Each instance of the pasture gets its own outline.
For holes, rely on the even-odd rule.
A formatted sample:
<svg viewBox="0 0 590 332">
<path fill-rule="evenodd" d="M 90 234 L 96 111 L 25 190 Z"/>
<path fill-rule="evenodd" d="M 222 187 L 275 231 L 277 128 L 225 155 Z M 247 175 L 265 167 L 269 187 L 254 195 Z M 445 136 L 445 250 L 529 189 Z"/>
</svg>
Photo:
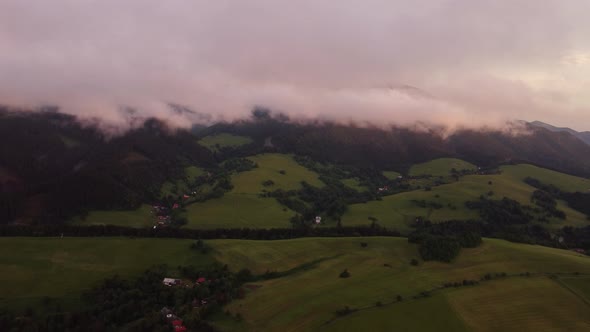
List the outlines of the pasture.
<svg viewBox="0 0 590 332">
<path fill-rule="evenodd" d="M 486 239 L 480 248 L 464 249 L 454 263 L 421 262 L 419 266 L 410 266 L 410 259 L 418 257 L 417 248 L 402 238 L 306 238 L 302 239 L 275 241 L 241 241 L 219 240 L 208 242 L 214 247 L 214 257 L 235 270 L 246 267 L 257 273 L 268 271 L 285 271 L 310 262 L 320 260 L 315 267 L 280 278 L 254 283 L 260 287 L 252 291 L 243 299 L 232 302 L 226 309 L 233 313 L 240 313 L 245 320 L 237 326 L 231 323 L 231 330 L 262 330 L 267 331 L 298 330 L 338 331 L 363 326 L 368 330 L 391 330 L 390 326 L 399 326 L 401 330 L 411 331 L 430 330 L 430 322 L 420 321 L 432 316 L 441 330 L 462 330 L 468 316 L 475 320 L 480 319 L 467 311 L 458 313 L 459 303 L 469 303 L 460 296 L 452 297 L 453 293 L 464 289 L 443 291 L 426 300 L 409 300 L 417 293 L 437 287 L 444 283 L 479 278 L 487 273 L 502 272 L 513 273 L 534 272 L 573 272 L 590 273 L 590 259 L 568 251 L 535 246 L 515 244 L 504 241 Z M 551 301 L 538 301 L 546 288 L 549 296 L 559 296 L 560 313 L 546 318 L 564 327 L 572 326 L 563 322 L 563 316 L 575 320 L 580 318 L 580 312 L 590 316 L 589 306 L 580 306 L 580 301 L 563 293 L 554 281 L 547 283 L 540 277 L 530 277 L 534 284 L 527 290 L 535 295 L 535 301 L 523 302 L 524 309 L 533 313 L 540 308 L 545 311 L 553 308 Z M 359 308 L 375 306 L 376 302 L 388 303 L 395 299 L 400 294 L 407 302 L 379 308 L 364 310 L 326 325 L 334 316 L 335 311 L 344 307 Z M 507 301 L 498 311 L 488 313 L 493 319 L 508 326 L 514 317 L 504 317 L 502 308 L 511 306 Z M 483 285 L 465 288 L 466 294 L 475 296 Z M 346 268 L 352 276 L 344 280 L 337 276 Z M 518 282 L 519 277 L 498 281 L 507 283 Z M 220 318 L 219 327 L 228 326 L 224 319 Z M 376 321 L 380 317 L 390 317 L 391 321 Z M 365 242 L 369 245 L 363 249 L 359 242 Z M 539 317 L 531 314 L 530 319 Z M 441 310 L 441 316 L 434 313 Z"/>
<path fill-rule="evenodd" d="M 83 218 L 78 216 L 73 219 L 71 223 L 83 225 L 111 225 L 140 228 L 153 226 L 155 219 L 150 206 L 144 203 L 141 207 L 135 210 L 94 210 L 89 212 L 87 216 Z"/>
<path fill-rule="evenodd" d="M 261 154 L 249 158 L 259 166 L 251 170 L 232 175 L 232 183 L 234 187 L 230 192 L 226 193 L 223 197 L 189 205 L 187 209 L 188 227 L 196 228 L 239 227 L 262 228 L 280 228 L 291 227 L 289 220 L 295 213 L 279 204 L 274 198 L 263 198 L 259 196 L 264 190 L 271 191 L 278 189 L 287 190 L 300 189 L 302 180 L 314 186 L 322 186 L 323 184 L 316 173 L 311 171 L 295 162 L 291 156 L 283 154 Z M 264 186 L 263 182 L 271 180 L 273 185 Z"/>
<path fill-rule="evenodd" d="M 502 166 L 502 173 L 497 175 L 470 175 L 461 177 L 459 181 L 435 187 L 431 191 L 417 190 L 384 197 L 382 201 L 375 201 L 359 204 L 350 205 L 348 211 L 342 218 L 343 225 L 347 226 L 371 224 L 367 217 L 376 217 L 381 226 L 407 231 L 411 223 L 418 217 L 426 218 L 434 222 L 449 220 L 468 220 L 478 218 L 478 211 L 466 209 L 465 201 L 476 200 L 482 195 L 492 199 L 500 199 L 507 197 L 518 201 L 522 204 L 531 205 L 531 196 L 536 189 L 522 181 L 527 173 L 544 182 L 550 183 L 555 178 L 562 179 L 561 185 L 565 188 L 583 188 L 590 180 L 575 177 L 560 173 L 556 176 L 553 171 L 533 168 L 529 165 Z M 564 211 L 567 216 L 566 220 L 553 219 L 549 226 L 558 228 L 566 225 L 575 226 L 584 226 L 589 224 L 585 215 L 571 208 L 564 202 L 558 201 L 557 208 Z M 419 207 L 413 200 L 423 200 L 440 204 L 443 207 L 439 209 Z"/>
<path fill-rule="evenodd" d="M 22 308 L 26 306 L 35 306 L 45 297 L 58 299 L 71 304 L 78 304 L 80 295 L 104 279 L 117 274 L 123 277 L 135 277 L 153 265 L 166 264 L 172 267 L 179 265 L 208 265 L 213 262 L 212 258 L 188 249 L 192 240 L 156 239 L 101 238 L 16 238 L 0 238 L 0 307 Z"/>
<path fill-rule="evenodd" d="M 465 170 L 475 170 L 478 168 L 476 166 L 468 162 L 459 159 L 453 158 L 441 158 L 433 160 L 423 163 L 414 165 L 410 168 L 409 173 L 410 176 L 419 176 L 426 175 L 437 176 L 441 176 L 445 177 L 450 175 L 453 168 L 458 171 Z"/>
<path fill-rule="evenodd" d="M 79 296 L 105 278 L 118 274 L 125 278 L 132 278 L 151 266 L 159 264 L 204 266 L 216 261 L 227 264 L 233 272 L 246 267 L 256 274 L 272 271 L 286 271 L 306 264 L 311 265 L 280 278 L 256 282 L 245 298 L 234 301 L 223 309 L 233 314 L 240 313 L 244 321 L 238 322 L 220 313 L 213 322 L 220 330 L 243 331 L 353 331 L 363 327 L 373 331 L 389 331 L 393 328 L 404 331 L 452 330 L 498 330 L 509 331 L 551 328 L 558 330 L 582 330 L 589 327 L 590 307 L 580 298 L 586 294 L 590 262 L 588 257 L 568 251 L 488 239 L 478 248 L 464 249 L 454 263 L 422 262 L 417 266 L 409 265 L 410 259 L 418 257 L 417 247 L 403 238 L 372 237 L 368 238 L 306 238 L 276 241 L 212 240 L 204 241 L 213 250 L 209 256 L 189 249 L 192 240 L 108 238 L 0 238 L 0 307 L 22 308 L 37 305 L 47 296 L 68 306 L 79 305 Z M 431 297 L 414 299 L 414 295 L 439 286 L 443 283 L 480 278 L 483 274 L 499 272 L 514 274 L 530 272 L 532 277 L 509 277 L 472 286 L 434 292 Z M 555 281 L 535 273 L 580 272 L 580 277 L 571 275 Z M 334 320 L 334 311 L 344 307 L 368 308 Z M 337 277 L 344 268 L 352 275 L 345 279 Z M 399 294 L 404 300 L 399 303 L 392 303 Z M 560 281 L 570 285 L 571 290 L 561 286 Z M 375 307 L 377 300 L 387 305 Z M 359 245 L 362 241 L 368 245 L 364 248 Z"/>
<path fill-rule="evenodd" d="M 396 180 L 401 174 L 395 171 L 383 171 L 382 174 L 387 178 L 391 180 Z"/>
</svg>

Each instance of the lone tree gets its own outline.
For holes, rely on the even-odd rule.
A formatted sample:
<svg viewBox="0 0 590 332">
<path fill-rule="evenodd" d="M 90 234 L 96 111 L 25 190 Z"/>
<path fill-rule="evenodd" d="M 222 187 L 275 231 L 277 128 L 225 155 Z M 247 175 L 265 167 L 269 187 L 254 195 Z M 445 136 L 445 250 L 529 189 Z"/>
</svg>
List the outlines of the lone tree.
<svg viewBox="0 0 590 332">
<path fill-rule="evenodd" d="M 344 269 L 344 271 L 340 273 L 339 277 L 342 278 L 349 278 L 350 276 L 350 274 L 347 269 Z"/>
</svg>

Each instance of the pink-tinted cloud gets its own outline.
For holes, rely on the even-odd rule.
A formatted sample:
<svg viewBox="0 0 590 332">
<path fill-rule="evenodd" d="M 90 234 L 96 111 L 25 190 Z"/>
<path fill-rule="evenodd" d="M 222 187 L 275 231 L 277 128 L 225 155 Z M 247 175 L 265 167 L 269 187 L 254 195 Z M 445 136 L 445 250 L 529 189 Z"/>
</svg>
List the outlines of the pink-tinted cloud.
<svg viewBox="0 0 590 332">
<path fill-rule="evenodd" d="M 112 0 L 3 0 L 0 4 L 0 103 L 19 105 L 53 104 L 82 117 L 99 117 L 109 123 L 125 123 L 127 115 L 120 109 L 130 106 L 143 115 L 161 117 L 180 127 L 202 119 L 173 113 L 166 104 L 173 102 L 210 115 L 212 119 L 231 119 L 246 116 L 253 105 L 263 105 L 288 113 L 294 117 L 409 124 L 418 121 L 458 125 L 495 125 L 511 119 L 542 120 L 582 129 L 590 119 L 590 101 L 580 87 L 589 86 L 590 62 L 582 61 L 590 51 L 590 41 L 585 34 L 590 28 L 586 15 L 590 10 L 590 2 L 583 0 L 537 2 L 533 0 L 497 1 L 491 0 L 391 1 L 380 0 L 300 1 L 257 0 L 248 1 L 148 0 Z"/>
</svg>

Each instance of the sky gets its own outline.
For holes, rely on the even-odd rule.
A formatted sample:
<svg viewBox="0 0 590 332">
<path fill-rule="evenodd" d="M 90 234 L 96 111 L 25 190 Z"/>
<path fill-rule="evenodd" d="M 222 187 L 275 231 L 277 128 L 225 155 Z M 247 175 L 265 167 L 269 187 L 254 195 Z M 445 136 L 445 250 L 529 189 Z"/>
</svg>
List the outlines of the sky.
<svg viewBox="0 0 590 332">
<path fill-rule="evenodd" d="M 106 123 L 124 125 L 129 123 L 129 109 L 142 116 L 156 116 L 182 128 L 199 121 L 231 120 L 246 117 L 254 106 L 264 106 L 287 114 L 296 119 L 319 119 L 405 125 L 421 122 L 450 126 L 500 126 L 511 120 L 538 120 L 579 130 L 590 130 L 590 0 L 412 0 L 290 0 L 164 0 L 0 0 L 0 104 L 29 108 L 45 105 L 57 105 L 63 111 L 83 118 L 97 118 Z M 184 106 L 207 116 L 172 112 L 170 103 Z"/>
</svg>

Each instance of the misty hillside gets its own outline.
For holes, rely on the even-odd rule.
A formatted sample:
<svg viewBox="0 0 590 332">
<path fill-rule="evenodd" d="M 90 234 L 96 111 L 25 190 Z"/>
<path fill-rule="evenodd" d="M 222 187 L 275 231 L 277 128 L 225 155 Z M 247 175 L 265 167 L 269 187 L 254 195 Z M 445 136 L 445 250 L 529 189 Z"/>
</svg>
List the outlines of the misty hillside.
<svg viewBox="0 0 590 332">
<path fill-rule="evenodd" d="M 558 127 L 539 121 L 534 121 L 529 123 L 532 124 L 530 125 L 537 127 L 544 128 L 554 132 L 566 132 L 572 134 L 572 135 L 577 137 L 581 140 L 588 144 L 590 144 L 590 133 L 589 131 L 579 132 L 567 127 Z"/>
<path fill-rule="evenodd" d="M 206 169 L 215 174 L 220 174 L 220 163 L 235 158 L 253 155 L 263 152 L 277 152 L 309 157 L 313 160 L 348 166 L 371 172 L 394 169 L 404 174 L 412 164 L 443 157 L 457 157 L 482 167 L 494 167 L 506 163 L 525 162 L 584 177 L 590 177 L 590 147 L 567 132 L 555 132 L 537 127 L 530 127 L 530 133 L 523 135 L 511 135 L 498 131 L 461 130 L 446 138 L 436 130 L 413 130 L 397 127 L 386 130 L 377 128 L 348 126 L 329 123 L 296 124 L 283 117 L 273 117 L 267 112 L 255 112 L 251 120 L 218 124 L 191 132 L 182 130 L 172 131 L 158 120 L 149 120 L 143 126 L 111 139 L 105 139 L 101 132 L 91 127 L 82 127 L 73 117 L 53 112 L 39 113 L 11 113 L 5 110 L 0 117 L 0 187 L 2 210 L 2 221 L 21 220 L 35 220 L 39 222 L 59 222 L 94 209 L 134 209 L 158 199 L 162 186 L 169 180 L 184 177 L 184 169 L 191 166 Z M 247 144 L 210 150 L 199 144 L 197 139 L 217 133 L 229 133 L 251 138 Z"/>
</svg>

